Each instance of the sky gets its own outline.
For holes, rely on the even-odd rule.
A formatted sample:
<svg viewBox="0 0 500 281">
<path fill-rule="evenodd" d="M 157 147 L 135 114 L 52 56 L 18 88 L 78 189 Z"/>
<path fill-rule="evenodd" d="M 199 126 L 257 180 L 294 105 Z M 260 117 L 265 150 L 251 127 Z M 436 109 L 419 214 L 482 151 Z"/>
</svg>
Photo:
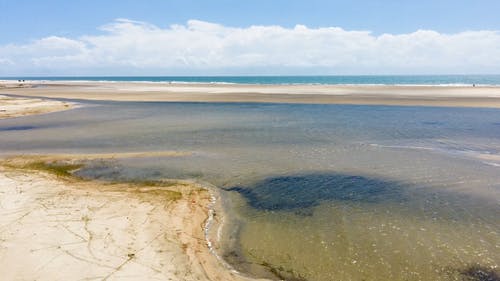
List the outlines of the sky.
<svg viewBox="0 0 500 281">
<path fill-rule="evenodd" d="M 392 0 L 331 1 L 323 0 L 296 1 L 272 0 L 235 1 L 225 0 L 176 0 L 122 1 L 0 0 L 0 76 L 99 75 L 281 75 L 390 74 L 500 74 L 500 0 L 422 0 L 418 1 Z"/>
</svg>

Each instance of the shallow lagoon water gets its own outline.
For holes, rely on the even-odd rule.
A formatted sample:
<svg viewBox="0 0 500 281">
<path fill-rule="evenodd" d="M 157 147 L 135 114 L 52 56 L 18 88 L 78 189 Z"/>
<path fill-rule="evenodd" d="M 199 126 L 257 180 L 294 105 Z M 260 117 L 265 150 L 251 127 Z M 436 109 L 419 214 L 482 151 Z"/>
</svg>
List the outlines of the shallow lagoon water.
<svg viewBox="0 0 500 281">
<path fill-rule="evenodd" d="M 64 112 L 29 117 L 0 120 L 0 151 L 4 153 L 38 152 L 43 153 L 177 150 L 194 152 L 192 156 L 168 158 L 126 159 L 103 165 L 98 164 L 81 172 L 86 176 L 115 179 L 160 178 L 193 178 L 211 183 L 221 188 L 230 221 L 225 230 L 225 246 L 222 255 L 238 270 L 259 276 L 292 280 L 483 280 L 467 270 L 498 270 L 500 258 L 500 161 L 493 156 L 500 154 L 500 109 L 326 105 L 198 103 L 139 103 L 91 102 L 86 107 Z"/>
</svg>

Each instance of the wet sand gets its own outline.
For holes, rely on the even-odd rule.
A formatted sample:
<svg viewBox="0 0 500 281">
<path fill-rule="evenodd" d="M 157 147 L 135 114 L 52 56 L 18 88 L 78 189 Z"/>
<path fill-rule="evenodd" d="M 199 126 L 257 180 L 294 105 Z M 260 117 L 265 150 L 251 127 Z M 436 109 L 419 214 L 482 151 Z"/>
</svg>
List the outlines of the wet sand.
<svg viewBox="0 0 500 281">
<path fill-rule="evenodd" d="M 27 82 L 21 85 L 14 83 L 3 81 L 0 88 L 0 94 L 6 94 L 33 97 L 44 97 L 64 99 L 131 101 L 159 101 L 182 102 L 264 102 L 287 103 L 352 104 L 385 105 L 407 105 L 500 108 L 500 87 L 486 86 L 395 86 L 373 85 L 266 85 L 218 84 L 184 84 L 117 82 L 45 82 L 41 81 Z"/>
<path fill-rule="evenodd" d="M 0 273 L 5 280 L 73 280 L 77 277 L 83 279 L 116 280 L 246 280 L 228 269 L 210 252 L 205 234 L 209 209 L 215 197 L 204 187 L 197 183 L 186 181 L 169 182 L 165 184 L 151 183 L 114 183 L 83 180 L 65 173 L 64 169 L 79 162 L 68 158 L 61 166 L 52 166 L 55 160 L 60 161 L 65 157 L 59 155 L 53 159 L 49 156 L 27 156 L 4 159 L 0 166 L 0 222 Z M 81 161 L 84 156 L 74 157 Z M 98 159 L 93 155 L 88 159 Z"/>
</svg>

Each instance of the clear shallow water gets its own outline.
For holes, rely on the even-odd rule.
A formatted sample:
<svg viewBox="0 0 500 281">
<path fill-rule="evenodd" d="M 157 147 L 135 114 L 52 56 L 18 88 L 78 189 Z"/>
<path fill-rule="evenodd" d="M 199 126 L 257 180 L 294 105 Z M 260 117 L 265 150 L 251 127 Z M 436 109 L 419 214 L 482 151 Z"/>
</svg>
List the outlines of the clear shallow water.
<svg viewBox="0 0 500 281">
<path fill-rule="evenodd" d="M 500 75 L 348 75 L 346 76 L 107 76 L 101 76 L 95 77 L 91 76 L 71 77 L 5 77 L 0 79 L 14 79 L 60 81 L 99 81 L 136 82 L 168 82 L 191 83 L 223 83 L 246 84 L 371 84 L 394 85 L 467 85 L 500 85 Z"/>
<path fill-rule="evenodd" d="M 86 176 L 119 179 L 158 178 L 195 178 L 221 187 L 231 222 L 225 232 L 226 243 L 222 255 L 239 270 L 259 276 L 303 280 L 462 280 L 474 265 L 486 268 L 498 267 L 500 262 L 500 175 L 499 160 L 481 157 L 485 155 L 498 155 L 500 150 L 500 110 L 493 109 L 282 104 L 141 103 L 98 102 L 87 107 L 65 112 L 0 121 L 0 152 L 101 152 L 163 150 L 195 151 L 193 156 L 173 158 L 128 159 L 105 165 L 97 164 L 81 173 Z"/>
</svg>

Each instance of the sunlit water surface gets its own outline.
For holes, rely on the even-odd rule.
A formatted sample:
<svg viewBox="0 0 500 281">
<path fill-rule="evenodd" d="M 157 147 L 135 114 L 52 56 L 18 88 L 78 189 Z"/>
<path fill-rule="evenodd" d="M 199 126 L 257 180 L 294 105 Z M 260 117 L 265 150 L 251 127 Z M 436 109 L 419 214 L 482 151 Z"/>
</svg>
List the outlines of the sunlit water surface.
<svg viewBox="0 0 500 281">
<path fill-rule="evenodd" d="M 497 278 L 500 253 L 500 110 L 492 109 L 326 105 L 170 103 L 136 103 L 96 102 L 75 110 L 37 116 L 0 120 L 0 153 L 111 152 L 177 150 L 195 152 L 191 156 L 167 158 L 126 159 L 104 164 L 98 163 L 79 173 L 84 176 L 114 179 L 194 178 L 221 187 L 230 222 L 225 226 L 224 247 L 221 255 L 238 270 L 258 276 L 291 280 L 491 280 L 483 278 Z"/>
</svg>

